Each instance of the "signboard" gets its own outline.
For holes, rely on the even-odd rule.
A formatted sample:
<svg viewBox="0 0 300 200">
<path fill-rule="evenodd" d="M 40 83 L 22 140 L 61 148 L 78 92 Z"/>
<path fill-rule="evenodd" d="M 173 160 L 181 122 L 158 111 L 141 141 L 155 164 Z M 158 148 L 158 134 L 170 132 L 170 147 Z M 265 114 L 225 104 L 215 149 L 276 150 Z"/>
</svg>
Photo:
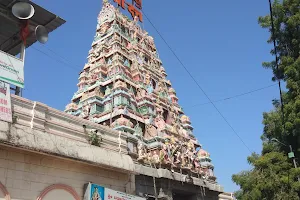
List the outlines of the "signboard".
<svg viewBox="0 0 300 200">
<path fill-rule="evenodd" d="M 294 157 L 294 152 L 290 152 L 289 154 L 288 152 L 288 157 L 290 158 L 294 158 L 295 156 Z"/>
<path fill-rule="evenodd" d="M 110 188 L 105 188 L 101 186 L 94 184 L 90 183 L 87 185 L 86 192 L 84 198 L 84 200 L 146 200 L 145 198 L 139 197 L 121 192 L 109 189 Z"/>
<path fill-rule="evenodd" d="M 22 88 L 24 88 L 24 62 L 21 60 L 17 58 L 2 51 L 0 51 L 0 80 L 1 80 L 19 87 Z"/>
<path fill-rule="evenodd" d="M 2 81 L 0 81 L 0 120 L 3 121 L 12 122 L 11 101 L 10 96 L 10 84 L 6 83 Z"/>
<path fill-rule="evenodd" d="M 127 6 L 127 8 L 134 20 L 135 18 L 136 17 L 137 17 L 141 23 L 142 21 L 143 23 L 143 18 L 141 10 L 142 8 L 142 0 L 132 0 L 132 4 L 127 3 L 125 0 L 114 0 L 118 5 L 119 6 L 123 8 L 124 10 L 125 8 L 125 3 Z"/>
</svg>

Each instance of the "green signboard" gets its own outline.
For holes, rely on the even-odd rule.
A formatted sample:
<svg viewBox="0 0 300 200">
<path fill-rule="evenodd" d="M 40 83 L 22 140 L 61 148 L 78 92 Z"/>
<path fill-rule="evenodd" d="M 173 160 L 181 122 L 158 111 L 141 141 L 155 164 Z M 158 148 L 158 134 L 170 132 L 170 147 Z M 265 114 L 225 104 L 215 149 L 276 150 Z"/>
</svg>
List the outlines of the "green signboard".
<svg viewBox="0 0 300 200">
<path fill-rule="evenodd" d="M 291 153 L 288 153 L 288 157 L 290 158 L 294 158 L 295 157 L 293 152 L 289 152 Z"/>
<path fill-rule="evenodd" d="M 21 60 L 17 58 L 2 51 L 0 51 L 0 80 L 12 84 L 21 88 L 24 88 L 24 62 Z"/>
</svg>

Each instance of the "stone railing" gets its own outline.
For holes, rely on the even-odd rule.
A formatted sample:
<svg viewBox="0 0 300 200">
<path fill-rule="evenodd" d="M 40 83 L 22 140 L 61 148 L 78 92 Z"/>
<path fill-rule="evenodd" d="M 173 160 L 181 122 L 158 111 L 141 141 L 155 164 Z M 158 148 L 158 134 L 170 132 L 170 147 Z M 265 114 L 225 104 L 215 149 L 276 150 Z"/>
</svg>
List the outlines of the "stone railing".
<svg viewBox="0 0 300 200">
<path fill-rule="evenodd" d="M 0 143 L 26 150 L 49 154 L 60 157 L 68 158 L 106 168 L 114 168 L 120 170 L 134 172 L 134 165 L 131 157 L 127 155 L 127 150 L 126 135 L 95 123 L 68 114 L 50 107 L 39 102 L 35 102 L 13 95 L 12 96 L 13 123 L 9 123 L 0 121 Z M 91 132 L 97 133 L 102 140 L 99 147 L 91 145 L 88 140 Z"/>
</svg>

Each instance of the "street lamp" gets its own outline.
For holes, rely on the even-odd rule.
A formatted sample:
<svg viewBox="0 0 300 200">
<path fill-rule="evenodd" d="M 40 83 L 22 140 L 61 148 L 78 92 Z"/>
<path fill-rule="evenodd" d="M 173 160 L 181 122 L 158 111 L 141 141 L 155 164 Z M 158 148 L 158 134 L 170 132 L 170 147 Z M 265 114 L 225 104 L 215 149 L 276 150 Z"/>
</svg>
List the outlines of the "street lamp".
<svg viewBox="0 0 300 200">
<path fill-rule="evenodd" d="M 287 147 L 289 147 L 290 151 L 288 154 L 289 159 L 290 158 L 293 158 L 293 163 L 295 168 L 297 168 L 297 164 L 295 158 L 294 153 L 292 149 L 292 146 L 290 145 L 285 144 L 281 142 L 277 139 L 276 138 L 272 138 L 271 141 L 278 143 Z"/>
</svg>

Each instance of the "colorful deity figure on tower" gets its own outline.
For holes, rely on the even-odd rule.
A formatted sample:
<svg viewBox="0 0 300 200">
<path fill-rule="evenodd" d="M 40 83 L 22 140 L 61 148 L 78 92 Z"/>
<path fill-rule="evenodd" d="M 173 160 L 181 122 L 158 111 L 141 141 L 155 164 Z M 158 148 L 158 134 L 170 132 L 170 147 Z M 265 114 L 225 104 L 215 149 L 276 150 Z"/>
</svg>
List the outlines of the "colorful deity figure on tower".
<svg viewBox="0 0 300 200">
<path fill-rule="evenodd" d="M 111 128 L 115 130 L 127 133 L 136 146 L 130 155 L 136 154 L 135 159 L 142 164 L 151 164 L 152 166 L 175 170 L 183 170 L 200 175 L 204 178 L 214 181 L 216 179 L 213 172 L 214 167 L 211 162 L 210 154 L 204 151 L 194 135 L 190 119 L 184 113 L 178 102 L 178 98 L 170 80 L 167 80 L 167 74 L 158 55 L 154 40 L 139 24 L 141 17 L 137 14 L 133 15 L 133 20 L 122 14 L 120 10 L 106 0 L 104 0 L 102 9 L 98 17 L 98 22 L 95 36 L 88 54 L 87 62 L 79 75 L 78 90 L 74 95 L 70 104 L 66 106 L 65 112 Z M 123 0 L 114 0 L 117 7 L 134 6 L 135 11 L 142 8 L 142 0 L 134 0 L 130 5 Z"/>
</svg>

